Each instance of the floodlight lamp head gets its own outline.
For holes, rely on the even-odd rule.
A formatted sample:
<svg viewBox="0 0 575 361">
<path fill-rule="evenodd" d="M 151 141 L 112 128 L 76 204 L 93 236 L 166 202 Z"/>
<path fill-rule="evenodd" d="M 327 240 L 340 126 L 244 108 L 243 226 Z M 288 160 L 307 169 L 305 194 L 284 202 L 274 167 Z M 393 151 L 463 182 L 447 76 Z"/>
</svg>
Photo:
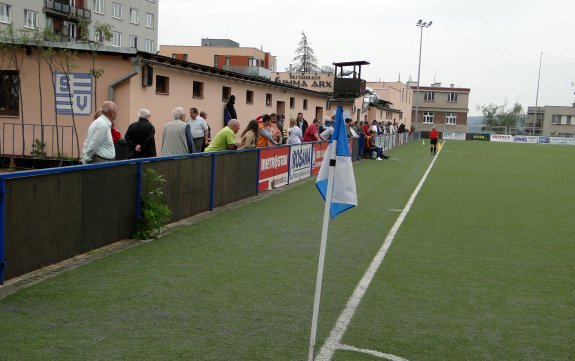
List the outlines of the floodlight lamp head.
<svg viewBox="0 0 575 361">
<path fill-rule="evenodd" d="M 427 27 L 430 27 L 432 25 L 433 21 L 430 21 L 427 25 Z"/>
<path fill-rule="evenodd" d="M 422 21 L 422 19 L 419 19 L 416 25 L 419 26 L 421 25 Z"/>
<path fill-rule="evenodd" d="M 423 27 L 427 27 L 427 23 L 426 22 L 422 22 L 424 23 L 420 26 Z"/>
</svg>

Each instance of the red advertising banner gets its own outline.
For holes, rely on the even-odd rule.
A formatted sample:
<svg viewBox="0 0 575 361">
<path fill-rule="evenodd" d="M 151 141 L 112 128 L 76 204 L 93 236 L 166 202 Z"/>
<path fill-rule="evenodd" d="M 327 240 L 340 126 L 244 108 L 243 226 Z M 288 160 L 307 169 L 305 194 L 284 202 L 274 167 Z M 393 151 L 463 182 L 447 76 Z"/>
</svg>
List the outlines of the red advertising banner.
<svg viewBox="0 0 575 361">
<path fill-rule="evenodd" d="M 327 142 L 324 142 L 320 143 L 315 143 L 313 146 L 314 155 L 314 159 L 312 165 L 312 173 L 313 175 L 317 175 L 319 173 L 320 169 L 322 163 L 329 143 Z"/>
<path fill-rule="evenodd" d="M 262 149 L 260 152 L 259 183 L 258 188 L 259 192 L 266 191 L 288 184 L 289 158 L 290 147 L 283 147 Z"/>
</svg>

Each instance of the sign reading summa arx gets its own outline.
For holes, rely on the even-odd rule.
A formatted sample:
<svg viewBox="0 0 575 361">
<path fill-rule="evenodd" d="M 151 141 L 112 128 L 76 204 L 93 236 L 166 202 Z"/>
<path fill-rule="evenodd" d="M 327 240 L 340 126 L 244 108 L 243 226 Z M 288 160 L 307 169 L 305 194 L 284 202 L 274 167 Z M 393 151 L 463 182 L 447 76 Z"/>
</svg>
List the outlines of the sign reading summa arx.
<svg viewBox="0 0 575 361">
<path fill-rule="evenodd" d="M 471 133 L 467 133 L 466 136 L 466 140 L 471 140 L 486 141 L 490 141 L 490 134 L 483 134 Z"/>
</svg>

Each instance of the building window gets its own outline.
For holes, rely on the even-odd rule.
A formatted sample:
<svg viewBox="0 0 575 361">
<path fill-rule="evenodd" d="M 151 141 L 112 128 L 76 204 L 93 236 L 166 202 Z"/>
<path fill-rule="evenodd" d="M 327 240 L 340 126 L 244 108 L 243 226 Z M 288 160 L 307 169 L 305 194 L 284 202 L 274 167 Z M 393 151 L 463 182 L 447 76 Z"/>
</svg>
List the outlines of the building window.
<svg viewBox="0 0 575 361">
<path fill-rule="evenodd" d="M 228 66 L 230 65 L 230 59 L 229 57 L 225 57 L 225 65 Z"/>
<path fill-rule="evenodd" d="M 227 102 L 229 99 L 231 95 L 231 87 L 227 87 L 225 85 L 222 89 L 222 100 L 223 102 Z"/>
<path fill-rule="evenodd" d="M 156 78 L 156 94 L 160 94 L 165 95 L 169 94 L 169 77 L 168 77 L 157 75 Z"/>
<path fill-rule="evenodd" d="M 258 60 L 255 58 L 249 58 L 248 61 L 248 66 L 254 67 L 258 67 Z"/>
<path fill-rule="evenodd" d="M 130 23 L 137 24 L 139 23 L 139 12 L 137 9 L 131 8 L 130 9 Z"/>
<path fill-rule="evenodd" d="M 0 2 L 0 22 L 3 23 L 11 23 L 11 6 L 6 4 L 1 4 Z"/>
<path fill-rule="evenodd" d="M 445 123 L 448 125 L 456 125 L 456 113 L 446 113 L 446 119 Z"/>
<path fill-rule="evenodd" d="M 272 94 L 267 93 L 266 96 L 266 106 L 272 106 Z"/>
<path fill-rule="evenodd" d="M 104 0 L 93 0 L 93 12 L 101 14 L 105 13 L 104 12 Z"/>
<path fill-rule="evenodd" d="M 552 124 L 555 125 L 572 125 L 572 116 L 568 115 L 559 115 L 553 114 L 552 117 Z"/>
<path fill-rule="evenodd" d="M 433 124 L 433 117 L 434 113 L 432 112 L 424 112 L 423 115 L 423 123 L 429 124 Z"/>
<path fill-rule="evenodd" d="M 253 91 L 249 90 L 247 90 L 246 93 L 246 104 L 253 104 L 253 99 L 254 95 Z"/>
<path fill-rule="evenodd" d="M 154 28 L 154 14 L 146 13 L 146 27 L 149 28 Z"/>
<path fill-rule="evenodd" d="M 105 43 L 104 42 L 104 35 L 102 31 L 94 30 L 94 42 L 101 44 Z"/>
<path fill-rule="evenodd" d="M 435 93 L 433 92 L 425 92 L 424 97 L 424 101 L 434 101 L 434 97 Z"/>
<path fill-rule="evenodd" d="M 62 30 L 63 35 L 64 35 L 70 38 L 76 38 L 76 33 L 77 27 L 76 23 L 67 21 L 64 21 L 63 24 L 63 32 Z"/>
<path fill-rule="evenodd" d="M 19 116 L 20 94 L 20 79 L 17 71 L 0 70 L 0 82 L 2 85 L 0 88 L 0 116 Z"/>
<path fill-rule="evenodd" d="M 180 53 L 173 53 L 172 56 L 172 58 L 184 61 L 188 61 L 188 54 Z"/>
<path fill-rule="evenodd" d="M 121 20 L 122 18 L 123 5 L 117 3 L 113 3 L 112 17 L 117 19 Z"/>
<path fill-rule="evenodd" d="M 37 29 L 39 28 L 38 21 L 38 12 L 26 9 L 24 10 L 25 18 L 25 23 L 24 27 L 33 29 Z"/>
<path fill-rule="evenodd" d="M 145 51 L 149 53 L 155 53 L 156 51 L 154 45 L 154 41 L 149 39 L 146 39 L 145 42 Z"/>
<path fill-rule="evenodd" d="M 308 108 L 308 101 L 307 99 L 303 99 L 303 110 L 307 110 Z"/>
<path fill-rule="evenodd" d="M 295 109 L 295 97 L 290 97 L 290 109 Z"/>
<path fill-rule="evenodd" d="M 138 45 L 138 37 L 133 35 L 130 35 L 129 38 L 129 47 L 132 48 L 137 49 Z"/>
<path fill-rule="evenodd" d="M 458 94 L 452 92 L 447 94 L 447 101 L 450 102 L 457 102 L 458 100 Z"/>
<path fill-rule="evenodd" d="M 203 82 L 201 82 L 193 81 L 193 97 L 196 98 L 203 98 Z"/>
<path fill-rule="evenodd" d="M 214 55 L 214 67 L 218 67 L 219 63 L 219 57 L 218 55 Z"/>
<path fill-rule="evenodd" d="M 117 47 L 121 47 L 121 33 L 119 32 L 113 31 L 112 34 L 112 46 Z"/>
</svg>

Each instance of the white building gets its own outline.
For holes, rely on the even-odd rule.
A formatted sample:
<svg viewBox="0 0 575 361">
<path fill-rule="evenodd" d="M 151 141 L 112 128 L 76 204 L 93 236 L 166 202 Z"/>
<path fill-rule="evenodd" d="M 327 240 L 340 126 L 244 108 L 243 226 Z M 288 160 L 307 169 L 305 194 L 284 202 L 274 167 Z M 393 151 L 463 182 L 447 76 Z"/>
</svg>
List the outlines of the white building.
<svg viewBox="0 0 575 361">
<path fill-rule="evenodd" d="M 158 0 L 0 0 L 0 30 L 4 30 L 11 24 L 15 30 L 22 29 L 42 30 L 48 28 L 53 30 L 59 37 L 59 41 L 70 42 L 70 47 L 76 47 L 75 43 L 80 36 L 80 22 L 88 22 L 89 40 L 97 41 L 101 40 L 101 35 L 94 33 L 94 26 L 98 24 L 108 24 L 112 26 L 112 38 L 103 45 L 120 48 L 130 48 L 153 53 L 157 53 L 158 31 Z"/>
</svg>

